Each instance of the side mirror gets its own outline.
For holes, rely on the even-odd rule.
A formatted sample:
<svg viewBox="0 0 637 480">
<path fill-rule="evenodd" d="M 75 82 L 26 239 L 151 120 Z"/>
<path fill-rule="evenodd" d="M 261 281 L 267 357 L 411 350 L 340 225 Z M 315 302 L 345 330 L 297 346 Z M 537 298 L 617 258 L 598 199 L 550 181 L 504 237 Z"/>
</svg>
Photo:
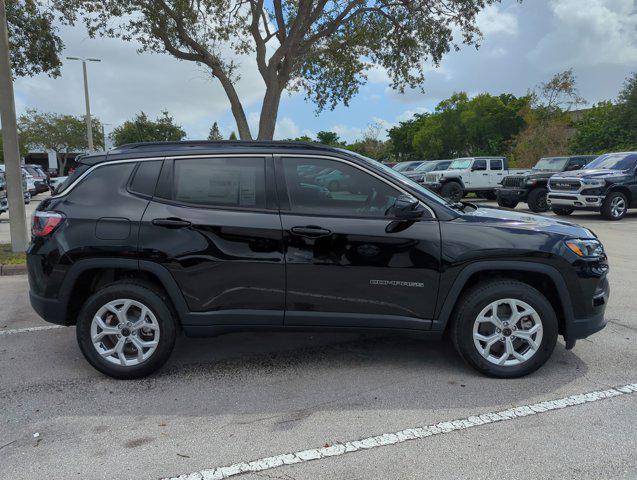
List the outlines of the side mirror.
<svg viewBox="0 0 637 480">
<path fill-rule="evenodd" d="M 386 216 L 392 217 L 398 220 L 405 221 L 415 221 L 423 216 L 424 210 L 417 199 L 409 195 L 405 195 L 403 194 L 396 198 L 394 203 L 386 212 Z"/>
</svg>

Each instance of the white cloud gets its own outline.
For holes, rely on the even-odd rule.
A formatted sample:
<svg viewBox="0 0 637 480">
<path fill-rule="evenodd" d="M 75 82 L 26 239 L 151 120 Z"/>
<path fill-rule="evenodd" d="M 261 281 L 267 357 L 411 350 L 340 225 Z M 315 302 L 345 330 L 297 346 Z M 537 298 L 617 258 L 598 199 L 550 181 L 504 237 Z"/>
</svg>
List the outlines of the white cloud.
<svg viewBox="0 0 637 480">
<path fill-rule="evenodd" d="M 390 78 L 385 68 L 379 65 L 375 64 L 366 72 L 369 83 L 390 83 Z"/>
<path fill-rule="evenodd" d="M 496 34 L 517 35 L 519 28 L 517 17 L 513 14 L 507 12 L 503 12 L 496 4 L 488 6 L 478 14 L 476 21 L 479 28 L 485 36 L 490 36 Z"/>
<path fill-rule="evenodd" d="M 589 67 L 607 64 L 630 66 L 637 64 L 637 8 L 634 0 L 551 0 L 549 5 L 553 15 L 553 31 L 543 38 L 529 55 L 532 60 L 543 63 L 548 69 L 575 67 Z"/>
<path fill-rule="evenodd" d="M 274 137 L 276 139 L 287 139 L 296 138 L 302 135 L 299 126 L 289 117 L 284 117 L 277 120 Z"/>
</svg>

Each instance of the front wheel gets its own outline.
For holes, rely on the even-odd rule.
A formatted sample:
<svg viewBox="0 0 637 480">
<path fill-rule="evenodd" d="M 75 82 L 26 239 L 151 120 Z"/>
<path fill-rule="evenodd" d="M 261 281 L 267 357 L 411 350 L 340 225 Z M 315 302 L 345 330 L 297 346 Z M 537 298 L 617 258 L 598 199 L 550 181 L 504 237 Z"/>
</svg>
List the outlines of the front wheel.
<svg viewBox="0 0 637 480">
<path fill-rule="evenodd" d="M 169 357 L 173 349 L 176 337 L 176 324 L 165 296 L 151 285 L 129 281 L 121 281 L 109 285 L 90 296 L 82 308 L 78 317 L 76 333 L 80 349 L 87 360 L 99 371 L 114 378 L 123 379 L 131 379 L 145 377 L 160 368 Z"/>
<path fill-rule="evenodd" d="M 568 207 L 552 207 L 552 212 L 557 215 L 560 216 L 568 216 L 572 214 L 574 212 L 574 208 Z"/>
<path fill-rule="evenodd" d="M 541 187 L 539 187 L 534 189 L 529 193 L 527 201 L 530 210 L 535 213 L 540 213 L 545 212 L 549 210 L 549 205 L 547 201 L 548 195 L 548 189 Z"/>
<path fill-rule="evenodd" d="M 518 204 L 518 201 L 506 199 L 498 197 L 497 202 L 500 207 L 515 209 Z"/>
<path fill-rule="evenodd" d="M 499 378 L 516 378 L 529 374 L 543 365 L 551 355 L 557 342 L 558 324 L 556 315 L 550 303 L 544 295 L 530 285 L 514 280 L 494 280 L 472 288 L 464 294 L 456 307 L 452 320 L 452 338 L 457 351 L 465 361 L 478 371 L 486 375 Z"/>
<path fill-rule="evenodd" d="M 461 200 L 464 194 L 463 188 L 459 183 L 454 181 L 450 181 L 442 186 L 440 192 L 443 197 L 455 202 L 457 202 Z"/>
<path fill-rule="evenodd" d="M 628 208 L 628 200 L 625 194 L 621 192 L 611 192 L 604 200 L 601 210 L 601 213 L 603 217 L 609 220 L 621 220 L 626 215 Z"/>
</svg>

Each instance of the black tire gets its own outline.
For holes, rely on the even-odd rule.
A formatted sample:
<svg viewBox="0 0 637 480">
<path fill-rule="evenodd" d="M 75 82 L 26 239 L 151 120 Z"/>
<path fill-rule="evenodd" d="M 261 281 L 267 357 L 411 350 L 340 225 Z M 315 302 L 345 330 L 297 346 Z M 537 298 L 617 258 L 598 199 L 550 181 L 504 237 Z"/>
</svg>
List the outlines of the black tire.
<svg viewBox="0 0 637 480">
<path fill-rule="evenodd" d="M 328 185 L 328 190 L 332 192 L 338 191 L 339 187 L 339 182 L 335 180 L 331 181 L 330 181 Z"/>
<path fill-rule="evenodd" d="M 624 193 L 616 191 L 617 192 L 612 192 L 605 198 L 601 208 L 601 213 L 604 219 L 615 221 L 620 220 L 627 214 L 629 202 L 627 197 Z"/>
<path fill-rule="evenodd" d="M 460 183 L 453 181 L 449 181 L 440 188 L 440 193 L 443 197 L 455 202 L 460 201 L 463 197 L 464 193 L 462 185 Z"/>
<path fill-rule="evenodd" d="M 571 215 L 574 211 L 574 208 L 568 207 L 553 207 L 551 208 L 553 213 L 559 216 L 567 216 Z"/>
<path fill-rule="evenodd" d="M 501 207 L 513 209 L 517 206 L 519 202 L 518 201 L 506 199 L 498 197 L 497 200 L 498 205 Z"/>
<path fill-rule="evenodd" d="M 113 283 L 101 289 L 89 297 L 84 304 L 78 316 L 76 332 L 77 340 L 81 351 L 90 364 L 104 374 L 117 379 L 134 379 L 148 376 L 160 368 L 168 359 L 173 349 L 177 334 L 176 320 L 165 294 L 150 284 L 140 281 L 128 280 Z M 132 299 L 148 307 L 157 320 L 159 328 L 159 341 L 157 347 L 150 357 L 137 365 L 131 366 L 116 365 L 110 362 L 100 355 L 93 344 L 91 337 L 91 324 L 96 313 L 109 302 L 118 299 Z"/>
<path fill-rule="evenodd" d="M 495 192 L 491 191 L 485 191 L 487 192 L 482 192 L 482 198 L 484 198 L 490 201 L 495 201 L 497 198 L 497 196 Z"/>
<path fill-rule="evenodd" d="M 550 208 L 547 201 L 548 195 L 548 189 L 543 187 L 539 187 L 532 190 L 529 194 L 527 199 L 527 203 L 529 208 L 532 212 L 537 213 L 547 212 Z"/>
<path fill-rule="evenodd" d="M 544 295 L 530 285 L 514 280 L 493 280 L 474 286 L 462 295 L 454 311 L 451 321 L 451 335 L 455 348 L 463 359 L 471 366 L 481 373 L 495 378 L 518 378 L 529 374 L 541 367 L 550 357 L 556 345 L 558 333 L 558 323 L 556 315 L 550 303 Z M 497 365 L 491 362 L 481 355 L 474 343 L 473 334 L 474 322 L 482 310 L 495 301 L 510 298 L 524 302 L 533 308 L 538 314 L 542 324 L 543 335 L 537 351 L 529 358 L 520 364 L 511 366 Z"/>
</svg>

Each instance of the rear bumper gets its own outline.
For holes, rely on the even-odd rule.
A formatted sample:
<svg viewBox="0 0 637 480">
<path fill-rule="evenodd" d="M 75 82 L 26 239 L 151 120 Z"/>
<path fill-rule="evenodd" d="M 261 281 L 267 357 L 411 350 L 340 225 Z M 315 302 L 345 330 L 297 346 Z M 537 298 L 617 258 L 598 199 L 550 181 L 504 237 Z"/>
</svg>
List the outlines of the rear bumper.
<svg viewBox="0 0 637 480">
<path fill-rule="evenodd" d="M 29 293 L 29 297 L 31 305 L 38 315 L 47 322 L 60 325 L 69 325 L 66 316 L 66 309 L 63 303 L 56 299 L 47 298 L 37 295 L 30 291 Z"/>
<path fill-rule="evenodd" d="M 519 188 L 499 188 L 495 190 L 498 197 L 506 200 L 525 201 L 528 194 L 528 190 Z"/>
</svg>

